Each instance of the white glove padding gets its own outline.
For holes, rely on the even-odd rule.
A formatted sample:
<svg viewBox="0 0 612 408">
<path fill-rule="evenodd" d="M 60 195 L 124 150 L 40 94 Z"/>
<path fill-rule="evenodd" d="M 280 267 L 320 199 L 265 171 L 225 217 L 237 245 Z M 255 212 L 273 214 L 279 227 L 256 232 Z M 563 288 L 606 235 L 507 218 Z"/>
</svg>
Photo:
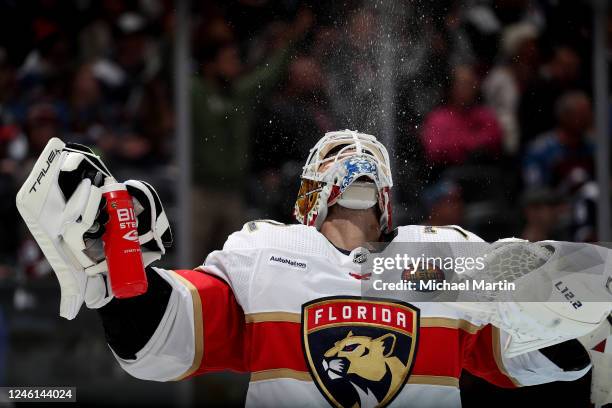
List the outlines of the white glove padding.
<svg viewBox="0 0 612 408">
<path fill-rule="evenodd" d="M 101 237 L 108 217 L 105 211 L 101 188 L 104 178 L 111 175 L 99 158 L 89 148 L 78 145 L 66 145 L 59 139 L 53 138 L 48 143 L 25 183 L 17 194 L 17 206 L 19 211 L 57 276 L 61 291 L 60 316 L 70 319 L 75 318 L 84 300 L 89 308 L 101 307 L 112 299 Z M 130 192 L 140 197 L 135 200 L 136 213 L 143 217 L 138 216 L 138 231 L 142 234 L 143 258 L 145 265 L 160 257 L 165 251 L 164 245 L 169 246 L 172 240 L 168 222 L 158 197 L 154 190 L 146 183 L 134 183 L 137 187 L 132 187 Z"/>
<path fill-rule="evenodd" d="M 97 210 L 101 195 L 99 189 L 92 187 L 90 179 L 82 180 L 73 187 L 75 193 L 67 200 L 59 184 L 60 171 L 70 152 L 64 150 L 65 144 L 57 138 L 52 138 L 35 164 L 31 173 L 17 195 L 16 202 L 19 211 L 36 241 L 55 272 L 59 282 L 61 291 L 60 315 L 68 319 L 74 318 L 78 312 L 83 301 L 87 277 L 83 271 L 85 266 L 90 266 L 95 263 L 80 254 L 82 247 L 73 251 L 67 244 L 62 234 L 66 233 L 70 234 L 74 227 L 79 228 L 83 226 L 75 226 L 83 221 L 93 223 L 91 215 L 93 207 Z M 78 218 L 82 215 L 86 215 L 88 219 Z"/>
<path fill-rule="evenodd" d="M 462 308 L 477 319 L 490 322 L 510 334 L 508 343 L 504 347 L 504 354 L 511 357 L 586 335 L 596 329 L 612 310 L 612 293 L 609 279 L 612 266 L 608 258 L 611 253 L 608 249 L 589 244 L 548 241 L 535 243 L 519 240 L 494 243 L 487 255 L 484 269 L 473 273 L 471 278 L 494 282 L 508 281 L 516 284 L 516 291 L 494 291 L 462 299 L 473 303 L 456 303 L 455 307 Z"/>
<path fill-rule="evenodd" d="M 172 245 L 173 238 L 168 219 L 158 195 L 154 188 L 149 184 L 143 181 L 129 180 L 124 182 L 128 192 L 132 198 L 137 221 L 137 226 L 144 267 L 159 259 L 165 254 L 166 249 Z M 93 233 L 88 233 L 84 236 L 89 239 L 87 252 L 94 256 L 96 248 L 101 248 L 101 237 L 104 232 L 104 224 L 107 219 L 104 208 L 98 218 L 97 223 L 93 228 L 97 231 Z M 93 266 L 85 269 L 86 273 L 90 276 L 106 272 L 108 268 L 105 259 L 102 259 Z"/>
<path fill-rule="evenodd" d="M 172 245 L 173 239 L 169 221 L 156 191 L 151 185 L 143 181 L 129 180 L 124 183 L 133 199 L 137 221 L 137 227 L 145 266 L 160 258 L 164 254 L 166 249 Z"/>
<path fill-rule="evenodd" d="M 145 267 L 161 257 L 172 243 L 172 235 L 168 220 L 160 200 L 154 188 L 144 181 L 129 180 L 124 183 L 132 198 L 137 219 L 137 227 L 143 260 L 143 264 Z M 85 253 L 89 255 L 91 259 L 98 259 L 97 263 L 84 269 L 88 277 L 85 290 L 85 303 L 88 308 L 95 309 L 102 307 L 112 300 L 114 296 L 108 275 L 108 268 L 104 256 L 101 236 L 105 231 L 104 225 L 108 218 L 104 205 L 100 205 L 101 210 L 92 227 L 83 234 L 79 235 L 80 239 L 75 239 L 76 248 L 82 247 L 82 242 L 87 243 Z"/>
</svg>

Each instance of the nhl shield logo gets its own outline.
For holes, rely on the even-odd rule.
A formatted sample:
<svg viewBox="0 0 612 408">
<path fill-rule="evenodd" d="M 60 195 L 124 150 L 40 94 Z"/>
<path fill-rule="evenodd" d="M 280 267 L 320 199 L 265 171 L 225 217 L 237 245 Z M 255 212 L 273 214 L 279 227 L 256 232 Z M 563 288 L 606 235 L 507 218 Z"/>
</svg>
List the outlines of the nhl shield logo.
<svg viewBox="0 0 612 408">
<path fill-rule="evenodd" d="M 403 388 L 411 372 L 417 350 L 419 327 L 419 309 L 405 302 L 382 299 L 342 296 L 317 299 L 302 306 L 302 329 L 304 354 L 314 381 L 321 392 L 334 407 L 361 408 L 387 406 Z"/>
</svg>

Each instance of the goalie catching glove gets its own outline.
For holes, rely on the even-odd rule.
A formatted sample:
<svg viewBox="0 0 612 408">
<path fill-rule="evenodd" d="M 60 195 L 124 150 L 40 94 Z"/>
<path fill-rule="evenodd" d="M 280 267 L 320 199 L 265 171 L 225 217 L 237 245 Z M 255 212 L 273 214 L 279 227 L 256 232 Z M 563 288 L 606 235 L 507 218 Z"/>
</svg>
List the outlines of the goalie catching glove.
<svg viewBox="0 0 612 408">
<path fill-rule="evenodd" d="M 60 316 L 71 320 L 77 315 L 83 302 L 90 308 L 100 308 L 113 299 L 102 241 L 108 216 L 105 211 L 105 201 L 102 195 L 102 186 L 106 177 L 112 176 L 98 156 L 85 146 L 74 144 L 66 144 L 54 137 L 47 144 L 26 181 L 17 194 L 16 204 L 19 211 L 29 229 L 57 276 L 61 289 Z M 124 183 L 133 200 L 144 265 L 148 265 L 161 257 L 172 242 L 172 236 L 168 220 L 156 191 L 148 184 L 142 181 L 130 180 Z"/>
<path fill-rule="evenodd" d="M 474 318 L 489 322 L 507 332 L 510 336 L 504 348 L 504 355 L 511 357 L 587 335 L 595 330 L 607 319 L 612 309 L 612 260 L 609 249 L 590 244 L 549 241 L 533 243 L 524 240 L 508 239 L 495 242 L 487 252 L 484 270 L 467 272 L 470 278 L 490 282 L 514 282 L 515 290 L 506 292 L 498 291 L 464 293 L 453 305 L 469 313 Z"/>
</svg>

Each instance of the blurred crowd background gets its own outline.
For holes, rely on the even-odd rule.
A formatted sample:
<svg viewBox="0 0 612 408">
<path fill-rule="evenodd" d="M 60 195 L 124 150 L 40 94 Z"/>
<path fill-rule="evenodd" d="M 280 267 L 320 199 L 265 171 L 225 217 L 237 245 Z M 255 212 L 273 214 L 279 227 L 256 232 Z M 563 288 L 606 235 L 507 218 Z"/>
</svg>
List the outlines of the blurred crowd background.
<svg viewBox="0 0 612 408">
<path fill-rule="evenodd" d="M 127 402 L 110 390 L 125 389 L 126 396 L 141 395 L 141 400 L 160 403 L 171 394 L 183 395 L 190 385 L 150 385 L 127 378 L 112 362 L 94 313 L 82 313 L 74 324 L 57 319 L 58 295 L 52 271 L 18 217 L 13 198 L 50 137 L 86 144 L 100 154 L 118 179 L 144 179 L 157 187 L 172 219 L 188 216 L 193 229 L 193 260 L 166 259 L 185 268 L 196 265 L 248 219 L 266 218 L 293 223 L 291 215 L 302 166 L 309 149 L 327 131 L 347 128 L 379 136 L 388 144 L 394 167 L 394 223 L 459 224 L 489 240 L 513 236 L 534 240 L 596 241 L 596 203 L 598 192 L 594 177 L 593 105 L 592 101 L 593 9 L 588 1 L 528 0 L 356 1 L 348 2 L 279 0 L 193 1 L 191 19 L 190 97 L 192 114 L 193 214 L 180 214 L 176 207 L 175 182 L 181 175 L 174 159 L 176 125 L 173 98 L 173 43 L 176 23 L 173 0 L 49 0 L 27 1 L 0 0 L 0 353 L 0 384 L 80 384 L 92 403 L 102 394 Z M 203 381 L 197 388 L 198 401 L 216 402 L 218 398 L 240 403 L 241 394 L 228 387 L 224 375 Z M 612 14 L 608 18 L 608 47 L 612 42 Z M 584 404 L 585 393 L 568 393 Z"/>
</svg>

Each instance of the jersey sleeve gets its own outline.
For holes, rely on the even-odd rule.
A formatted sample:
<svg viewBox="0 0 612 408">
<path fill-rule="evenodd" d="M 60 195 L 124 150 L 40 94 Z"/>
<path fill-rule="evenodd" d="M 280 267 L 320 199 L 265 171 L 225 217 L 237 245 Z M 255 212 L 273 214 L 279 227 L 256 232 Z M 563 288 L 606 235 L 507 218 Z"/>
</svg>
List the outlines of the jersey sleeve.
<svg viewBox="0 0 612 408">
<path fill-rule="evenodd" d="M 212 252 L 204 264 L 195 270 L 179 270 L 175 271 L 153 268 L 170 286 L 171 291 L 165 311 L 153 334 L 142 348 L 132 356 L 120 355 L 114 351 L 115 356 L 124 370 L 135 377 L 148 380 L 163 381 L 178 380 L 208 372 L 227 370 L 248 372 L 248 347 L 245 318 L 241 302 L 248 301 L 249 282 L 258 251 L 253 245 L 246 230 L 231 235 L 222 250 Z"/>
<path fill-rule="evenodd" d="M 262 235 L 259 230 L 254 229 L 252 222 L 245 225 L 240 231 L 236 232 L 229 236 L 222 250 L 218 251 L 213 251 L 206 259 L 203 265 L 196 269 L 216 277 L 227 284 L 231 289 L 237 301 L 243 308 L 247 308 L 249 299 L 249 293 L 251 281 L 255 271 L 254 266 L 261 251 L 262 244 L 266 244 L 262 240 Z"/>
<path fill-rule="evenodd" d="M 545 355 L 544 351 L 534 351 L 510 358 L 503 355 L 501 346 L 508 341 L 508 334 L 494 326 L 486 325 L 473 337 L 467 346 L 464 358 L 464 368 L 471 373 L 491 383 L 501 387 L 508 388 L 541 384 L 556 381 L 574 381 L 586 374 L 590 368 L 588 356 L 586 361 L 581 358 L 585 350 L 574 349 L 572 345 L 568 347 L 559 346 L 576 354 L 575 356 L 567 356 L 568 353 L 556 353 L 566 355 L 560 358 L 552 358 L 553 352 Z M 584 361 L 569 366 L 563 363 L 569 360 L 577 360 Z"/>
</svg>

